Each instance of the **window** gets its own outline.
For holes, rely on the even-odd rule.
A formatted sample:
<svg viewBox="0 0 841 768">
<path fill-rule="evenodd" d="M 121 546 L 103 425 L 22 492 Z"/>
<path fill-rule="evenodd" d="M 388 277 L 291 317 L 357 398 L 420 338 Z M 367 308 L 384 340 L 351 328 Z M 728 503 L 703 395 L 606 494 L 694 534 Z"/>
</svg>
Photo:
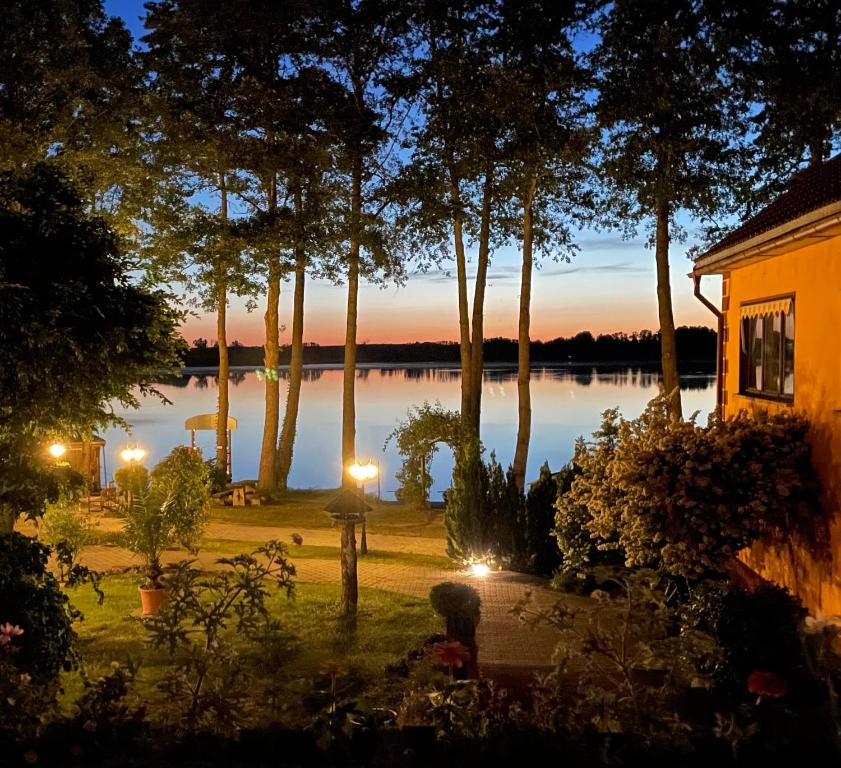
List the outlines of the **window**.
<svg viewBox="0 0 841 768">
<path fill-rule="evenodd" d="M 794 299 L 790 297 L 742 305 L 741 310 L 740 388 L 742 393 L 792 399 L 794 391 Z"/>
</svg>

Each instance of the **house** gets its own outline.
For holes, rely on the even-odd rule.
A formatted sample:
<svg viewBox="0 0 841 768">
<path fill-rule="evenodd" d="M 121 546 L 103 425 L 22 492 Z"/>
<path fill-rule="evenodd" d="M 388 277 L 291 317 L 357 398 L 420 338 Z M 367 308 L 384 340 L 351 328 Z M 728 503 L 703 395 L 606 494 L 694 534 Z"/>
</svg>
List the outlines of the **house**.
<svg viewBox="0 0 841 768">
<path fill-rule="evenodd" d="M 696 259 L 692 276 L 695 280 L 696 294 L 719 317 L 719 406 L 725 418 L 739 412 L 796 410 L 811 421 L 813 461 L 823 483 L 824 505 L 831 519 L 832 557 L 829 565 L 792 546 L 786 552 L 768 551 L 757 545 L 740 557 L 761 576 L 791 589 L 816 616 L 841 616 L 841 155 L 798 174 L 778 198 Z M 703 275 L 722 275 L 722 292 L 720 310 L 707 300 L 700 289 Z"/>
</svg>

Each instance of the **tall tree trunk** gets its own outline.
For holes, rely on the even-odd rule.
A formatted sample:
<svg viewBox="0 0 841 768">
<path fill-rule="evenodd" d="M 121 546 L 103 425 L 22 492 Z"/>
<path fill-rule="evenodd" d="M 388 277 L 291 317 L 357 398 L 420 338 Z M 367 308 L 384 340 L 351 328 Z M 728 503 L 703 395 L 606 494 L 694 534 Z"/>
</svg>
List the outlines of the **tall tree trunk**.
<svg viewBox="0 0 841 768">
<path fill-rule="evenodd" d="M 305 271 L 306 258 L 302 248 L 297 248 L 296 253 L 296 261 L 294 291 L 292 337 L 288 392 L 282 429 L 277 451 L 277 483 L 280 491 L 285 491 L 288 486 L 288 478 L 291 469 L 299 406 L 303 366 L 303 335 L 304 313 Z"/>
<path fill-rule="evenodd" d="M 467 285 L 466 258 L 463 237 L 463 226 L 460 189 L 455 173 L 451 170 L 451 199 L 453 210 L 454 249 L 456 258 L 461 371 L 461 419 L 464 427 L 469 430 L 473 422 L 471 360 L 470 324 Z"/>
<path fill-rule="evenodd" d="M 224 264 L 224 257 L 220 257 L 220 262 L 218 266 L 216 286 L 217 292 L 217 342 L 219 358 L 218 377 L 218 392 L 216 438 L 216 466 L 230 472 L 228 464 L 228 435 L 227 424 L 229 409 L 229 362 L 226 327 L 227 293 L 226 268 Z M 221 179 L 220 219 L 225 227 L 228 216 L 228 201 L 224 173 Z"/>
<path fill-rule="evenodd" d="M 483 377 L 483 349 L 484 333 L 483 326 L 485 293 L 490 250 L 490 233 L 491 203 L 493 184 L 493 171 L 488 171 L 485 176 L 483 191 L 476 279 L 472 314 L 471 367 L 471 430 L 477 439 L 480 435 L 481 407 Z"/>
<path fill-rule="evenodd" d="M 655 202 L 656 214 L 656 236 L 655 249 L 657 273 L 657 289 L 661 342 L 661 360 L 664 392 L 669 396 L 669 409 L 673 418 L 682 419 L 682 407 L 677 363 L 675 329 L 670 283 L 669 252 L 670 235 L 669 231 L 670 203 L 665 194 L 658 191 Z"/>
<path fill-rule="evenodd" d="M 354 160 L 353 167 L 351 207 L 351 224 L 352 230 L 350 248 L 348 259 L 348 282 L 345 347 L 344 352 L 343 384 L 342 435 L 342 486 L 355 488 L 355 481 L 348 475 L 347 468 L 356 460 L 355 439 L 355 386 L 356 368 L 360 245 L 362 166 L 361 157 L 357 156 Z"/>
<path fill-rule="evenodd" d="M 513 465 L 513 471 L 516 483 L 520 491 L 524 491 L 531 427 L 530 379 L 530 307 L 533 264 L 533 207 L 536 184 L 536 179 L 533 175 L 529 180 L 526 192 L 523 199 L 523 236 L 521 286 L 519 308 L 518 348 L 518 430 Z"/>
<path fill-rule="evenodd" d="M 270 267 L 267 286 L 267 306 L 265 314 L 265 331 L 266 335 L 264 348 L 265 388 L 264 424 L 258 475 L 258 488 L 261 494 L 274 495 L 277 490 L 275 473 L 279 418 L 279 382 L 277 374 L 277 368 L 279 361 L 279 324 L 278 317 L 280 290 L 280 267 L 275 261 Z"/>
</svg>

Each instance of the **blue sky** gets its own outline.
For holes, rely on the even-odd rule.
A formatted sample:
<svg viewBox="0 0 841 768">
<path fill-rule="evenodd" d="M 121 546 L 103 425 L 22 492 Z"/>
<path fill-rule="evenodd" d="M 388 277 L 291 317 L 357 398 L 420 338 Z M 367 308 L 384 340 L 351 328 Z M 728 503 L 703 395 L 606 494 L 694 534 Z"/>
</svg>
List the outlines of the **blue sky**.
<svg viewBox="0 0 841 768">
<path fill-rule="evenodd" d="M 580 251 L 571 263 L 544 262 L 535 274 L 532 305 L 532 338 L 546 339 L 571 335 L 583 329 L 597 333 L 658 328 L 654 251 L 645 247 L 645 235 L 626 242 L 617 233 L 582 231 L 575 237 Z M 450 268 L 438 272 L 412 274 L 405 285 L 385 287 L 363 284 L 360 289 L 359 318 L 359 342 L 378 342 L 455 339 L 458 332 L 456 281 Z M 516 337 L 519 294 L 519 252 L 512 246 L 495 252 L 487 290 L 485 336 Z M 309 281 L 305 339 L 324 344 L 342 344 L 344 336 L 344 288 L 321 281 Z M 686 243 L 673 243 L 670 257 L 676 323 L 713 325 L 711 314 L 692 295 L 692 282 L 686 275 L 692 267 L 685 253 L 693 243 L 693 221 L 679 217 L 679 222 L 691 235 Z M 241 301 L 233 300 L 229 316 L 229 338 L 248 344 L 262 343 L 262 308 L 249 314 Z M 136 39 L 143 35 L 143 0 L 104 0 L 105 12 L 122 17 Z M 213 318 L 201 316 L 189 319 L 183 333 L 189 341 L 198 337 L 215 338 Z M 281 297 L 281 322 L 287 326 L 281 340 L 287 342 L 291 323 L 291 290 L 285 285 Z M 715 300 L 721 288 L 717 279 L 706 278 L 704 292 Z"/>
</svg>

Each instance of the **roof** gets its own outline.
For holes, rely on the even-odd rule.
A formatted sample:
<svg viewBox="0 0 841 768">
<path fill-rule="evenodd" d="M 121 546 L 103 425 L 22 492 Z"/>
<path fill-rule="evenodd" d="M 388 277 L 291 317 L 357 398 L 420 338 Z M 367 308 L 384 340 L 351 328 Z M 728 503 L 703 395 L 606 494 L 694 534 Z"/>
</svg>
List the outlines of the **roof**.
<svg viewBox="0 0 841 768">
<path fill-rule="evenodd" d="M 821 164 L 807 168 L 793 177 L 784 192 L 771 203 L 726 236 L 696 259 L 696 273 L 715 272 L 714 267 L 724 260 L 732 261 L 734 257 L 760 254 L 758 250 L 761 245 L 766 257 L 774 254 L 770 252 L 771 241 L 776 241 L 785 236 L 787 241 L 798 238 L 796 231 L 808 225 L 812 236 L 822 220 L 836 215 L 841 209 L 841 154 Z"/>
</svg>

